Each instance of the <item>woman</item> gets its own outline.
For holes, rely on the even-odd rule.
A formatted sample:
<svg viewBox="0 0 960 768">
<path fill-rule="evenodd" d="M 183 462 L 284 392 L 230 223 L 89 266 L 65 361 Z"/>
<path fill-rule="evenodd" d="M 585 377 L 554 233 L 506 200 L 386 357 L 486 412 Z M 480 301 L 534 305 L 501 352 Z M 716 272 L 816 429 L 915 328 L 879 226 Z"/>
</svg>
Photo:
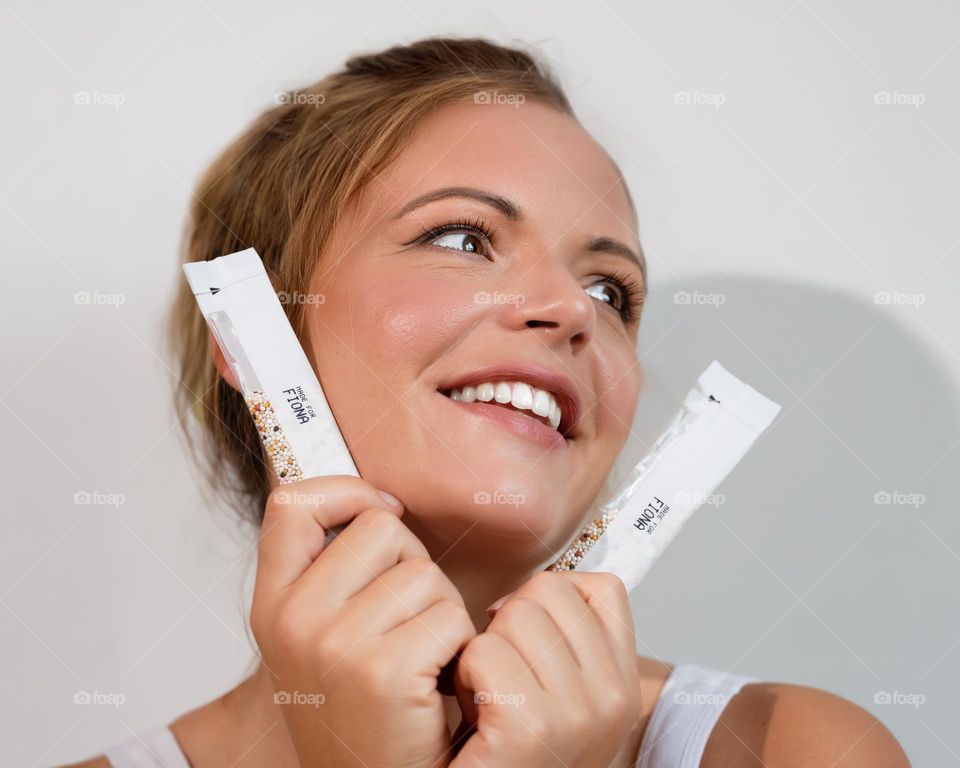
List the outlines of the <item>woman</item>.
<svg viewBox="0 0 960 768">
<path fill-rule="evenodd" d="M 429 39 L 348 60 L 344 70 L 280 99 L 219 157 L 200 182 L 185 241 L 187 260 L 204 260 L 252 246 L 261 254 L 327 396 L 363 479 L 339 476 L 304 480 L 278 491 L 237 385 L 184 283 L 170 325 L 181 377 L 178 401 L 196 415 L 201 437 L 195 447 L 215 486 L 262 526 L 250 624 L 262 653 L 255 672 L 230 692 L 158 729 L 144 732 L 82 766 L 258 766 L 633 766 L 906 766 L 908 760 L 889 731 L 866 711 L 828 692 L 635 656 L 634 627 L 624 587 L 611 574 L 541 572 L 586 520 L 628 433 L 643 382 L 635 348 L 647 281 L 633 204 L 618 167 L 578 123 L 560 87 L 530 55 L 477 39 Z M 350 521 L 351 525 L 325 549 L 324 528 Z"/>
</svg>

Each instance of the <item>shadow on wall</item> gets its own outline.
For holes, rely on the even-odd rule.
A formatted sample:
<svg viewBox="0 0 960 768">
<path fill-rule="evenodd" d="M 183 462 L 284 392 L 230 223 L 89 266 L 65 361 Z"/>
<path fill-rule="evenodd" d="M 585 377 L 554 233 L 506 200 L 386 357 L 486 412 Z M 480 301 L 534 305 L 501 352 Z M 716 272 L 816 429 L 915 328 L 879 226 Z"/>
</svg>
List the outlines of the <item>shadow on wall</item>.
<svg viewBox="0 0 960 768">
<path fill-rule="evenodd" d="M 960 496 L 960 405 L 946 369 L 938 359 L 933 337 L 918 336 L 898 321 L 899 314 L 923 309 L 889 305 L 816 286 L 770 280 L 705 276 L 685 284 L 667 283 L 652 290 L 641 325 L 639 350 L 646 377 L 631 438 L 614 472 L 619 479 L 661 432 L 702 370 L 715 358 L 733 374 L 783 406 L 779 416 L 718 490 L 713 503 L 703 505 L 632 597 L 637 620 L 638 652 L 673 663 L 696 662 L 776 680 L 812 685 L 843 693 L 887 721 L 910 716 L 909 707 L 884 708 L 893 691 L 924 693 L 930 702 L 941 687 L 945 702 L 956 700 L 946 681 L 960 679 L 960 623 L 952 587 L 960 582 L 960 525 L 952 502 Z M 935 731 L 948 734 L 945 708 L 938 714 L 928 705 L 922 716 Z"/>
</svg>

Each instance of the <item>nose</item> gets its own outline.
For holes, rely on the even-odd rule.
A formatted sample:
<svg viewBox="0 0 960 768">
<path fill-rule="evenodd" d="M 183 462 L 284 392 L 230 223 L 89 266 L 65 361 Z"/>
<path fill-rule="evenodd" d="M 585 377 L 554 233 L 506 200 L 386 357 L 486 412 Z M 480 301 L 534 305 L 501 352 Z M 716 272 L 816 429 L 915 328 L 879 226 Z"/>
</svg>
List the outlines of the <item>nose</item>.
<svg viewBox="0 0 960 768">
<path fill-rule="evenodd" d="M 588 344 L 593 335 L 597 321 L 596 308 L 594 301 L 564 265 L 548 263 L 548 258 L 543 258 L 539 264 L 525 268 L 519 283 L 515 279 L 511 281 L 511 287 L 515 300 L 505 304 L 503 320 L 512 330 L 532 329 L 542 335 L 545 342 L 552 345 L 558 345 L 569 342 L 574 352 Z"/>
</svg>

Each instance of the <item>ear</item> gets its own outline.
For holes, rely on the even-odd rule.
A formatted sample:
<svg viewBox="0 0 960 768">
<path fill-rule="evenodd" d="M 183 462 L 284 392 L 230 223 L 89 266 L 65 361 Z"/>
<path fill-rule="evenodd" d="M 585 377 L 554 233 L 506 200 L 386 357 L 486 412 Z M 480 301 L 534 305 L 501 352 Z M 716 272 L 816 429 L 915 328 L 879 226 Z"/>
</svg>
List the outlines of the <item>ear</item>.
<svg viewBox="0 0 960 768">
<path fill-rule="evenodd" d="M 233 371 L 227 363 L 220 347 L 212 333 L 209 333 L 209 340 L 212 360 L 219 374 L 230 386 L 239 392 L 240 388 Z"/>
</svg>

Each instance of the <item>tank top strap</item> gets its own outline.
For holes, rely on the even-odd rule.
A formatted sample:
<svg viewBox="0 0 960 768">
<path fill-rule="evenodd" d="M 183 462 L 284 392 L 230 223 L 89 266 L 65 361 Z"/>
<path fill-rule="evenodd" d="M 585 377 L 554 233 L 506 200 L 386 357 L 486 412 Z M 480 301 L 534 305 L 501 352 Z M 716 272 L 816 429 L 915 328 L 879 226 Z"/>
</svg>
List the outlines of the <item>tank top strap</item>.
<svg viewBox="0 0 960 768">
<path fill-rule="evenodd" d="M 664 684 L 642 740 L 637 768 L 697 768 L 712 730 L 727 703 L 745 685 L 759 680 L 749 676 L 723 672 L 692 664 L 681 664 L 674 667 Z"/>
<path fill-rule="evenodd" d="M 104 754 L 114 768 L 190 768 L 189 762 L 168 726 L 160 726 L 133 736 L 108 748 Z"/>
</svg>

